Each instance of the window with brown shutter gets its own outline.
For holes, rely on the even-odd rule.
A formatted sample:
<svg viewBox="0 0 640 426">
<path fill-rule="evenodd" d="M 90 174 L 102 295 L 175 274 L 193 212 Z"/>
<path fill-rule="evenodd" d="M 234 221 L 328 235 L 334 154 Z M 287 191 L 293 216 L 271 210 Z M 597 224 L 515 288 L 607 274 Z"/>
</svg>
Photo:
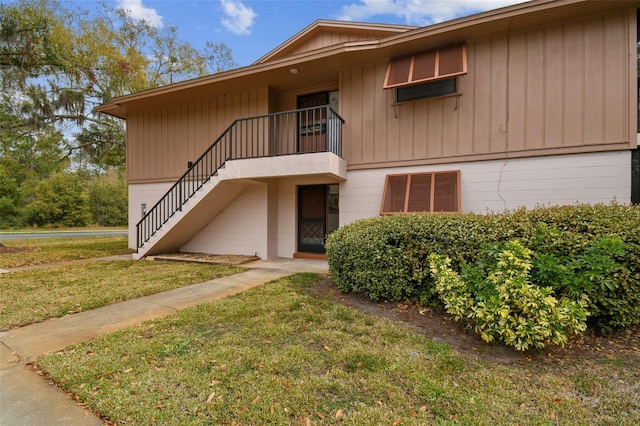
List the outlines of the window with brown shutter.
<svg viewBox="0 0 640 426">
<path fill-rule="evenodd" d="M 387 69 L 383 88 L 387 89 L 453 77 L 467 73 L 466 45 L 454 45 L 440 48 L 404 57 L 393 59 L 389 62 Z"/>
<path fill-rule="evenodd" d="M 417 212 L 461 212 L 460 195 L 460 171 L 438 172 L 388 175 L 386 177 L 381 209 L 381 215 L 397 214 Z"/>
</svg>

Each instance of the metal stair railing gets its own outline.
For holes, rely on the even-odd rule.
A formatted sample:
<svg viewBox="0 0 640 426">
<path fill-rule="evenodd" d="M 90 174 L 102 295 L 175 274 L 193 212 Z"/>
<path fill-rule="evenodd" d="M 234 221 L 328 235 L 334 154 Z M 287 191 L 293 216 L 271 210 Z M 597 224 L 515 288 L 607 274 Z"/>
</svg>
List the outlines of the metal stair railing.
<svg viewBox="0 0 640 426">
<path fill-rule="evenodd" d="M 136 225 L 136 247 L 140 250 L 177 212 L 181 211 L 185 203 L 197 193 L 218 171 L 229 160 L 268 157 L 319 152 L 332 152 L 342 158 L 342 125 L 345 121 L 328 106 L 320 106 L 235 120 L 192 165 L 142 218 Z"/>
</svg>

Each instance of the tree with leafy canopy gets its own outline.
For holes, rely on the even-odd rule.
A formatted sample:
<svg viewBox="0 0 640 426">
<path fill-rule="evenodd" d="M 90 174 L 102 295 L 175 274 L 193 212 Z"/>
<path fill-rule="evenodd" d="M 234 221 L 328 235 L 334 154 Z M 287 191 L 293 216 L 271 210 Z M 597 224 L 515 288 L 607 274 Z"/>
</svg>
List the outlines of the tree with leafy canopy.
<svg viewBox="0 0 640 426">
<path fill-rule="evenodd" d="M 122 214 L 126 194 L 122 172 L 125 162 L 125 139 L 124 122 L 96 111 L 96 106 L 110 102 L 116 97 L 236 67 L 228 46 L 209 42 L 201 52 L 181 39 L 177 28 L 172 26 L 155 27 L 149 22 L 134 19 L 129 12 L 104 1 L 98 13 L 91 15 L 80 7 L 74 8 L 59 0 L 19 0 L 0 4 L 0 227 L 19 226 L 30 224 L 41 226 L 55 223 L 69 225 L 87 223 L 89 211 L 93 212 L 93 223 L 126 224 L 126 216 L 116 215 L 107 205 L 117 206 Z"/>
<path fill-rule="evenodd" d="M 37 136 L 37 132 L 45 128 L 61 130 L 65 135 L 76 133 L 74 138 L 66 137 L 63 145 L 64 155 L 71 156 L 80 151 L 96 167 L 124 166 L 124 126 L 122 121 L 95 111 L 96 106 L 109 102 L 115 97 L 204 75 L 211 71 L 218 72 L 235 66 L 229 49 L 223 44 L 209 43 L 202 53 L 180 38 L 176 27 L 168 26 L 158 28 L 143 20 L 135 20 L 128 11 L 103 3 L 99 14 L 92 16 L 82 9 L 70 9 L 57 0 L 20 0 L 13 3 L 0 5 L 0 71 L 2 95 L 2 106 L 10 120 L 0 120 L 1 134 Z"/>
</svg>

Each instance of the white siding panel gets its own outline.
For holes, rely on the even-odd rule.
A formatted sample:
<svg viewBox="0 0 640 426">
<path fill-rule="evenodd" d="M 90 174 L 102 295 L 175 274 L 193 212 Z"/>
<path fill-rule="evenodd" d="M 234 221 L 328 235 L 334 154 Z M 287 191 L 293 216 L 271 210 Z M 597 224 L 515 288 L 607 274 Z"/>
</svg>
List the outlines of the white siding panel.
<svg viewBox="0 0 640 426">
<path fill-rule="evenodd" d="M 236 199 L 186 245 L 180 249 L 184 252 L 196 252 L 218 254 L 230 254 L 257 255 L 262 258 L 267 258 L 267 220 L 268 216 L 267 203 L 267 184 L 258 184 L 249 188 Z"/>
<path fill-rule="evenodd" d="M 630 151 L 563 155 L 544 157 L 422 166 L 378 169 L 349 172 L 347 181 L 340 186 L 340 224 L 344 225 L 359 219 L 379 215 L 380 206 L 386 174 L 461 170 L 461 195 L 463 211 L 480 213 L 513 209 L 520 207 L 533 208 L 540 205 L 565 205 L 578 203 L 608 203 L 613 201 L 630 203 Z"/>
<path fill-rule="evenodd" d="M 291 258 L 296 251 L 296 197 L 297 199 L 296 190 L 297 186 L 294 180 L 288 179 L 279 180 L 278 193 L 277 220 L 277 253 L 279 257 Z"/>
<path fill-rule="evenodd" d="M 350 223 L 359 218 L 370 217 L 379 214 L 384 182 L 386 173 L 380 170 L 391 170 L 389 169 L 375 169 L 371 170 L 365 170 L 348 172 L 348 180 L 340 184 L 340 226 Z"/>
<path fill-rule="evenodd" d="M 130 184 L 128 188 L 128 244 L 130 249 L 137 249 L 136 244 L 136 226 L 142 217 L 141 205 L 146 204 L 147 213 L 171 187 L 174 183 L 153 183 L 151 184 Z"/>
</svg>

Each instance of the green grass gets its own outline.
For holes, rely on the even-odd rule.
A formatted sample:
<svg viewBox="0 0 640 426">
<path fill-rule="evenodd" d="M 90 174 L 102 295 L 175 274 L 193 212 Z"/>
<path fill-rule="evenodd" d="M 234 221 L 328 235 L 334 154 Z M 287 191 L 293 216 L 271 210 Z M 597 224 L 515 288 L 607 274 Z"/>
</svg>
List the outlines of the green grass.
<svg viewBox="0 0 640 426">
<path fill-rule="evenodd" d="M 312 274 L 301 274 L 271 282 L 233 297 L 187 309 L 176 314 L 40 357 L 35 364 L 64 388 L 107 419 L 118 424 L 201 425 L 319 425 L 497 425 L 555 425 L 635 425 L 640 420 L 639 375 L 636 363 L 623 359 L 613 362 L 579 361 L 566 364 L 498 364 L 474 361 L 461 356 L 444 344 L 435 343 L 402 324 L 370 316 L 310 293 L 307 288 L 320 277 Z"/>
<path fill-rule="evenodd" d="M 28 250 L 12 253 L 0 253 L 0 268 L 10 268 L 80 259 L 84 259 L 130 253 L 127 244 L 127 236 L 103 236 L 97 237 L 52 238 L 32 239 L 9 239 L 2 241 L 4 246 L 18 248 L 27 248 Z"/>
<path fill-rule="evenodd" d="M 50 267 L 28 271 L 15 272 L 0 274 L 0 331 L 75 312 L 93 309 L 113 303 L 205 281 L 239 272 L 241 268 L 218 265 L 194 264 L 166 262 L 127 261 L 101 261 L 93 263 L 68 265 L 63 267 Z"/>
</svg>

